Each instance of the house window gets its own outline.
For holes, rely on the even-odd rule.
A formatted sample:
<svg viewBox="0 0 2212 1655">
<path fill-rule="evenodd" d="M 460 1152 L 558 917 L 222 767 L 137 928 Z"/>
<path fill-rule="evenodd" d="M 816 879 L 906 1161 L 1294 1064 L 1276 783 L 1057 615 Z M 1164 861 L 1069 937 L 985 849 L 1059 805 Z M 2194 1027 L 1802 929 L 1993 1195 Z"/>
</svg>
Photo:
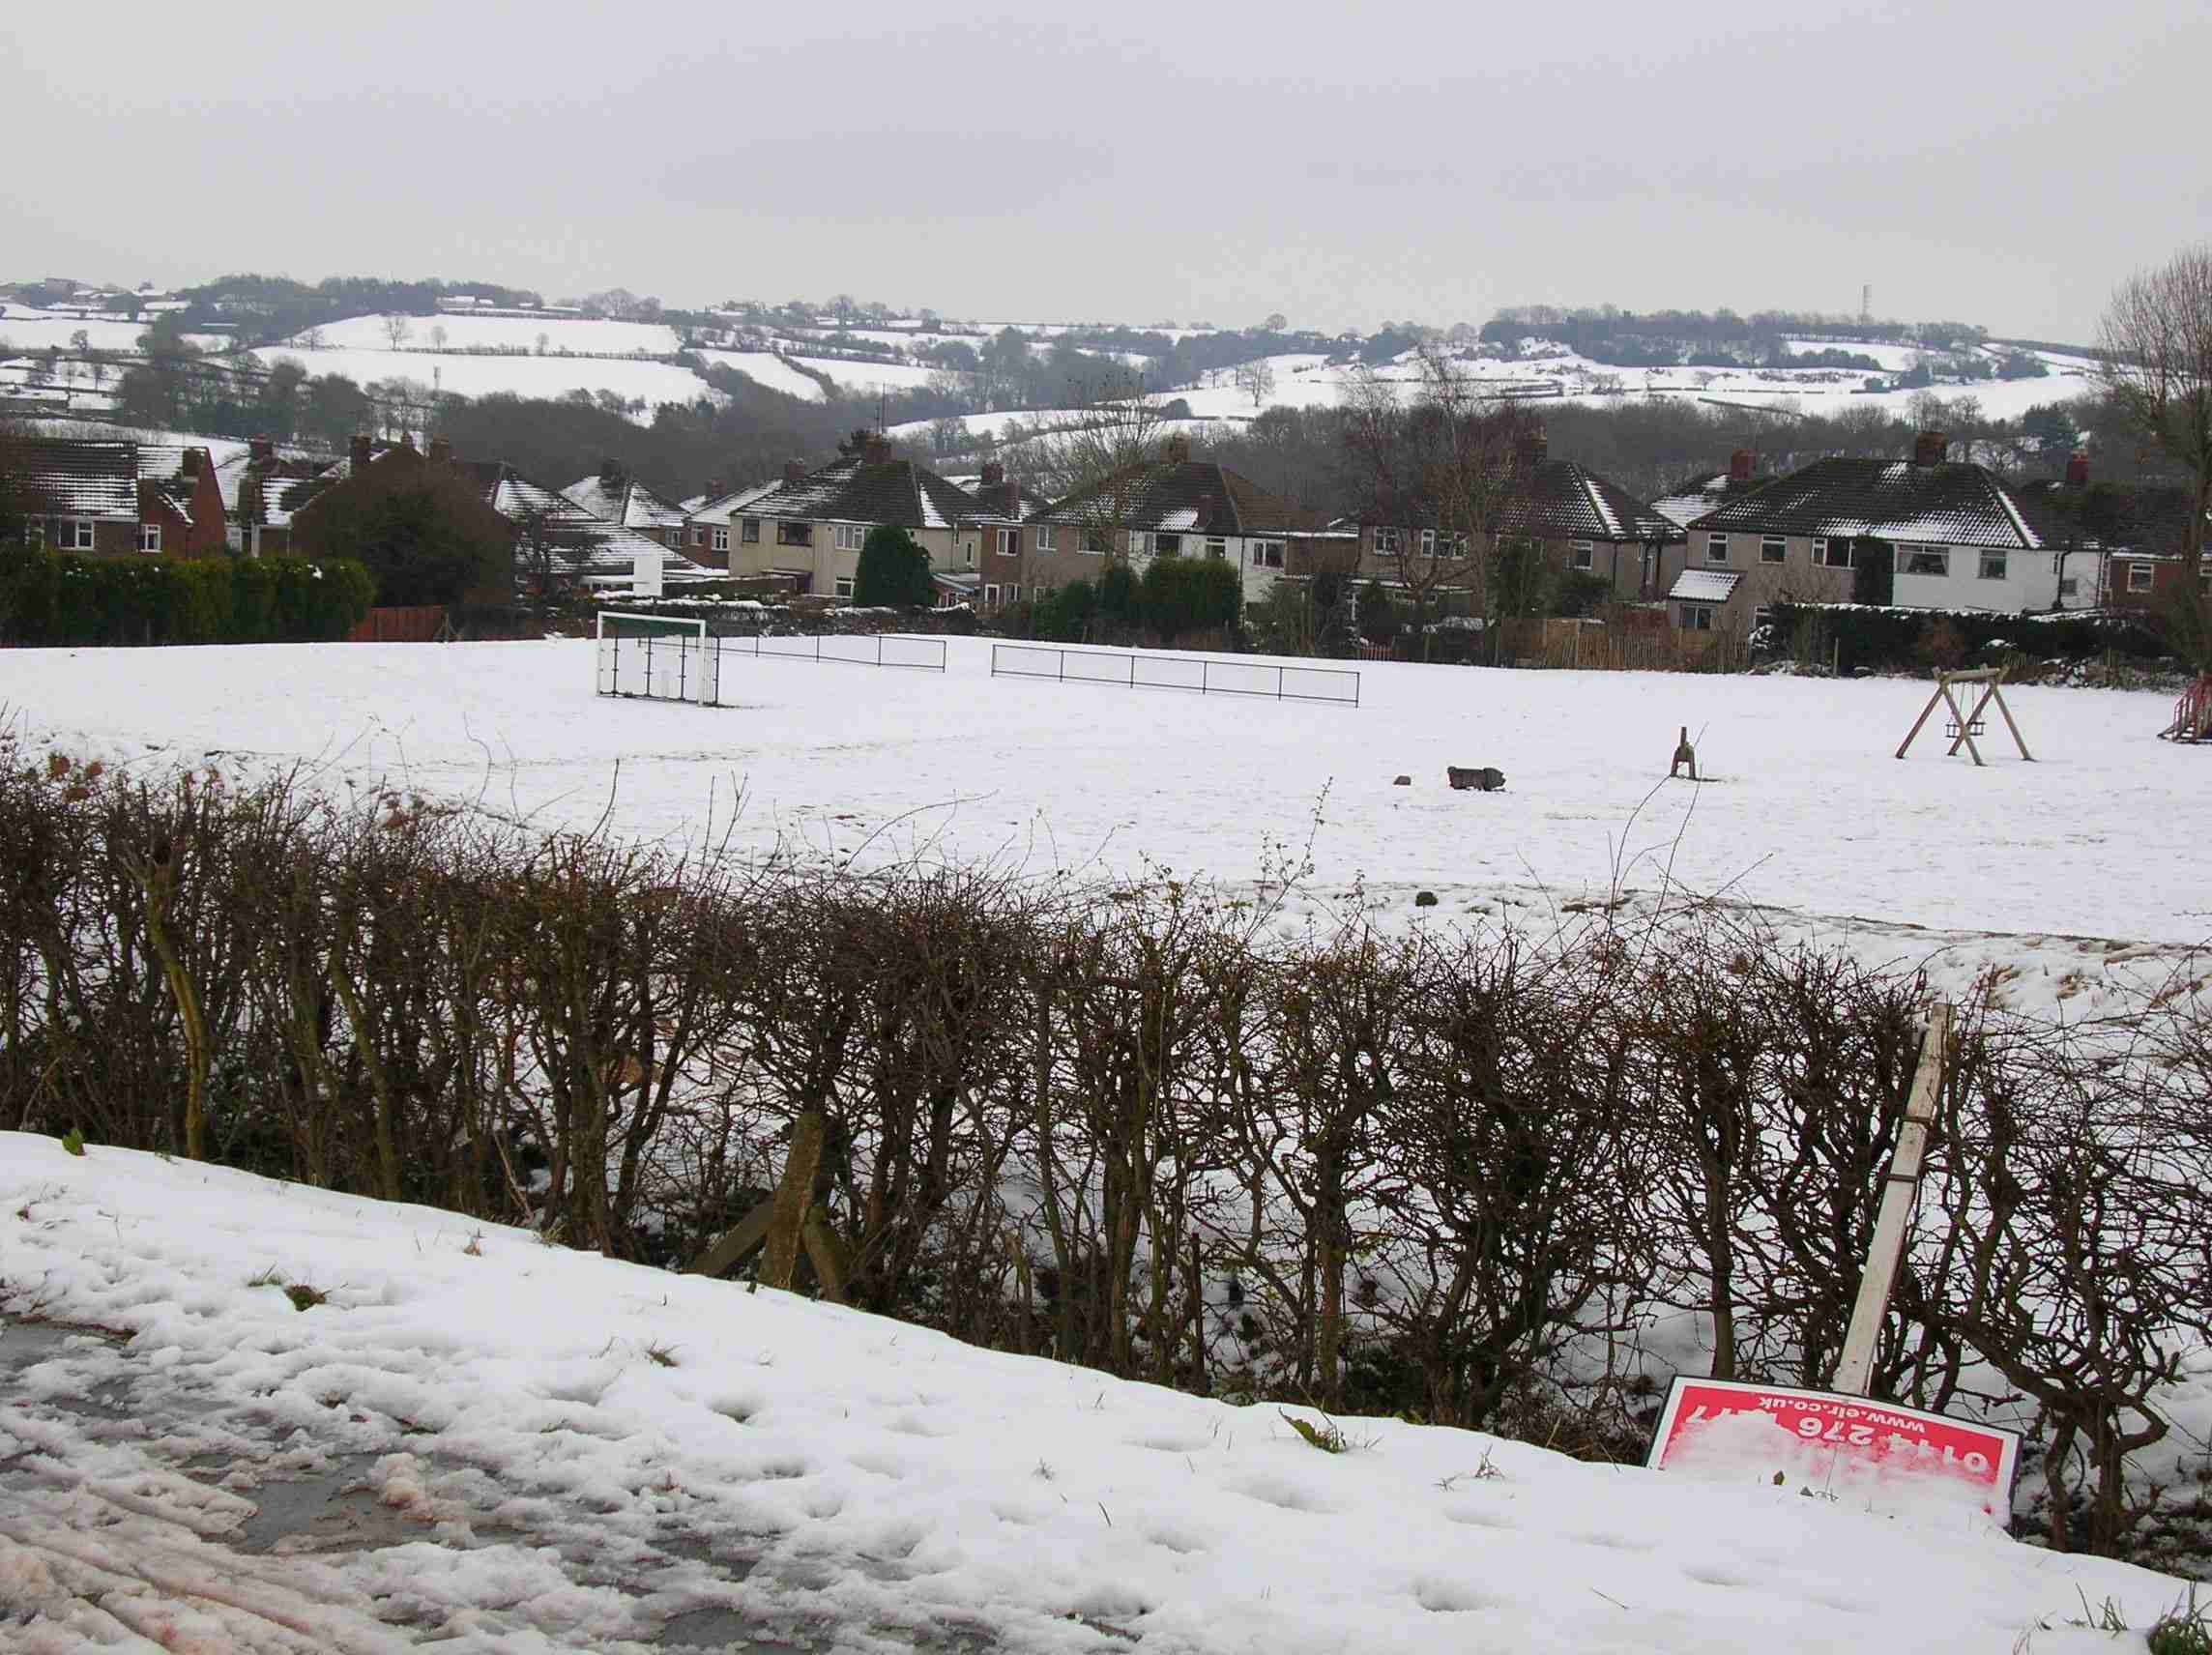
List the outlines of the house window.
<svg viewBox="0 0 2212 1655">
<path fill-rule="evenodd" d="M 726 527 L 717 527 L 713 532 L 712 549 L 718 553 L 727 553 L 730 549 L 730 530 Z"/>
<path fill-rule="evenodd" d="M 90 551 L 95 547 L 95 525 L 92 520 L 57 518 L 53 520 L 51 544 L 57 549 Z"/>
<path fill-rule="evenodd" d="M 983 588 L 984 604 L 988 608 L 998 608 L 1000 600 L 1000 587 L 995 584 L 986 584 Z"/>
<path fill-rule="evenodd" d="M 1036 528 L 1036 549 L 1040 552 L 1050 552 L 1056 550 L 1057 532 L 1054 526 L 1041 525 Z"/>
<path fill-rule="evenodd" d="M 1714 610 L 1710 605 L 1683 604 L 1680 609 L 1680 624 L 1683 630 L 1698 631 L 1712 631 L 1714 624 Z"/>
<path fill-rule="evenodd" d="M 1904 564 L 1899 572 L 1908 575 L 1947 577 L 1949 570 L 1949 552 L 1946 548 L 1906 547 Z"/>
<path fill-rule="evenodd" d="M 1838 568 L 1850 567 L 1850 544 L 1848 539 L 1816 537 L 1811 541 L 1813 561 L 1816 566 Z"/>
<path fill-rule="evenodd" d="M 761 519 L 748 517 L 742 520 L 740 539 L 742 543 L 758 543 L 760 539 Z"/>
<path fill-rule="evenodd" d="M 707 543 L 707 532 L 704 527 L 695 525 L 691 529 L 691 543 L 694 547 L 703 546 Z"/>
<path fill-rule="evenodd" d="M 2147 563 L 2135 563 L 2130 565 L 2127 580 L 2127 591 L 2136 594 L 2149 593 L 2153 588 L 2154 565 Z"/>
<path fill-rule="evenodd" d="M 834 594 L 838 598 L 849 599 L 853 596 L 855 586 L 854 577 L 838 577 L 834 583 Z"/>
<path fill-rule="evenodd" d="M 1208 557 L 1214 560 L 1226 560 L 1226 537 L 1208 537 L 1206 541 L 1206 549 Z"/>
<path fill-rule="evenodd" d="M 1591 570 L 1594 566 L 1594 542 L 1587 540 L 1575 540 L 1570 543 L 1570 566 L 1578 570 Z"/>
<path fill-rule="evenodd" d="M 139 534 L 139 551 L 146 553 L 159 553 L 161 549 L 161 526 L 158 523 L 149 523 L 140 525 Z"/>
<path fill-rule="evenodd" d="M 775 533 L 775 544 L 789 546 L 812 546 L 812 524 L 805 522 L 777 521 Z"/>
<path fill-rule="evenodd" d="M 1022 600 L 1023 589 L 1021 583 L 1010 583 L 1006 589 L 1006 600 L 1009 605 L 1018 605 Z"/>
<path fill-rule="evenodd" d="M 1280 541 L 1262 540 L 1251 543 L 1251 563 L 1253 566 L 1279 569 L 1284 566 L 1285 543 Z"/>
<path fill-rule="evenodd" d="M 1104 555 L 1111 551 L 1111 537 L 1108 532 L 1102 530 L 1087 529 L 1082 532 L 1081 548 L 1083 553 L 1091 555 Z"/>
<path fill-rule="evenodd" d="M 1180 553 L 1182 537 L 1179 534 L 1155 534 L 1153 537 L 1153 548 L 1160 556 L 1175 556 Z"/>
<path fill-rule="evenodd" d="M 1011 557 L 1018 555 L 1018 531 L 1013 529 L 1001 529 L 996 532 L 998 552 L 1001 556 Z"/>
<path fill-rule="evenodd" d="M 976 565 L 978 542 L 975 537 L 970 537 L 962 542 L 964 561 L 967 567 L 973 567 Z"/>
<path fill-rule="evenodd" d="M 1979 557 L 1979 579 L 2001 581 L 2007 578 L 2008 555 L 2001 551 L 1985 551 Z"/>
<path fill-rule="evenodd" d="M 1761 539 L 1761 560 L 1763 565 L 1783 565 L 1786 561 L 1786 541 L 1780 537 L 1766 537 Z"/>
<path fill-rule="evenodd" d="M 1432 529 L 1422 529 L 1420 533 L 1420 552 L 1422 557 L 1433 560 L 1437 552 L 1437 532 Z"/>
<path fill-rule="evenodd" d="M 867 532 L 866 525 L 837 525 L 835 529 L 834 544 L 836 550 L 857 552 L 862 549 Z"/>
<path fill-rule="evenodd" d="M 1729 559 L 1728 537 L 1724 534 L 1713 534 L 1708 537 L 1706 560 L 1710 563 L 1725 564 Z"/>
<path fill-rule="evenodd" d="M 1401 543 L 1400 531 L 1394 528 L 1378 528 L 1375 532 L 1375 549 L 1378 554 L 1394 555 L 1399 551 Z"/>
</svg>

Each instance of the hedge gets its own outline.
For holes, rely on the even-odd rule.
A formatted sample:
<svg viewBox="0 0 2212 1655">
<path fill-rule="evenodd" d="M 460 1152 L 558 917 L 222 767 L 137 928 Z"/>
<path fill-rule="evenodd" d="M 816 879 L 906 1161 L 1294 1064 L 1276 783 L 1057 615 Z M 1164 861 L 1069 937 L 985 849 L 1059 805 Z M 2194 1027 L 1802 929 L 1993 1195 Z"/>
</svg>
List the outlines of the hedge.
<svg viewBox="0 0 2212 1655">
<path fill-rule="evenodd" d="M 373 596 L 373 581 L 364 566 L 347 559 L 321 563 L 287 557 L 250 559 L 229 556 L 196 559 L 157 556 L 106 558 L 28 546 L 0 547 L 0 642 L 26 647 L 327 641 L 342 639 L 366 612 Z"/>
<path fill-rule="evenodd" d="M 1772 633 L 1783 653 L 1808 629 L 1818 634 L 1823 657 L 1832 643 L 1840 672 L 1929 665 L 1928 640 L 1938 624 L 1949 627 L 1964 659 L 1997 645 L 2035 658 L 2101 656 L 2109 653 L 2139 659 L 2156 659 L 2172 652 L 2139 623 L 2102 613 L 2003 613 L 1780 602 L 1772 606 Z"/>
</svg>

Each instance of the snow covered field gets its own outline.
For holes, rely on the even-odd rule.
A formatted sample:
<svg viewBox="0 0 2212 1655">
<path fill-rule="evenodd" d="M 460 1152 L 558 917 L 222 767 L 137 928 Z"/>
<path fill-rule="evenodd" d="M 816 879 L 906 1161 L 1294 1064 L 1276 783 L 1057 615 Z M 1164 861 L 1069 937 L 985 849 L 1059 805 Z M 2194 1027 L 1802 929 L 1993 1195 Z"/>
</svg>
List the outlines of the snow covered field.
<svg viewBox="0 0 2212 1655">
<path fill-rule="evenodd" d="M 643 399 L 649 408 L 667 402 L 686 404 L 718 395 L 688 369 L 673 364 L 641 360 L 512 356 L 484 356 L 381 349 L 306 349 L 289 346 L 265 348 L 250 354 L 265 367 L 284 359 L 296 362 L 312 377 L 339 373 L 363 384 L 401 378 L 475 398 L 503 392 L 527 397 L 558 398 L 573 390 L 613 392 L 626 400 Z"/>
<path fill-rule="evenodd" d="M 1311 838 L 1314 874 L 1282 923 L 1301 926 L 1355 900 L 1390 923 L 1413 923 L 1417 889 L 1440 894 L 1433 919 L 1548 924 L 1562 905 L 1606 897 L 1615 885 L 1647 902 L 1693 892 L 1778 911 L 1792 933 L 1849 944 L 1881 961 L 1949 960 L 1948 978 L 1995 957 L 2019 966 L 2026 995 L 2068 998 L 2138 956 L 2153 967 L 2212 935 L 2201 851 L 2212 829 L 2201 754 L 2155 740 L 2170 709 L 2160 695 L 2033 687 L 2008 692 L 2037 762 L 2025 765 L 1990 740 L 1988 769 L 1945 758 L 1934 725 L 1903 763 L 1890 757 L 1929 693 L 1918 682 L 1504 671 L 1361 662 L 1358 708 L 990 678 L 988 641 L 950 639 L 946 675 L 741 657 L 725 664 L 723 693 L 742 705 L 716 710 L 596 698 L 589 643 L 0 652 L 0 700 L 31 745 L 134 764 L 304 765 L 338 792 L 401 783 L 527 822 L 697 844 L 724 831 L 742 788 L 732 845 L 756 852 L 780 841 L 834 856 L 995 858 L 1035 873 L 1118 878 L 1151 864 L 1236 884 L 1270 877 Z M 1451 793 L 1442 778 L 1450 765 L 1497 765 L 1509 778 L 1502 794 Z M 1664 780 L 1677 727 L 1688 726 L 1707 783 Z"/>
<path fill-rule="evenodd" d="M 574 317 L 477 316 L 442 313 L 432 316 L 408 315 L 406 344 L 418 349 L 430 348 L 435 331 L 443 330 L 445 345 L 455 350 L 492 348 L 536 352 L 542 336 L 547 351 L 596 355 L 640 353 L 658 356 L 673 355 L 681 346 L 673 328 L 660 324 Z M 391 348 L 386 315 L 354 316 L 312 330 L 325 348 L 385 351 Z"/>
<path fill-rule="evenodd" d="M 697 353 L 706 361 L 735 369 L 768 389 L 811 401 L 826 401 L 826 393 L 820 383 L 792 368 L 781 356 L 771 352 L 757 351 L 744 352 L 707 348 Z"/>
<path fill-rule="evenodd" d="M 2068 1623 L 2110 1604 L 2139 1630 L 2184 1597 L 2182 1582 L 2128 1566 L 2019 1546 L 1955 1504 L 1883 1518 L 1753 1475 L 1719 1481 L 1585 1463 L 1471 1432 L 1347 1419 L 1350 1453 L 1318 1453 L 1270 1407 L 1237 1408 L 1042 1360 L 988 1352 L 861 1313 L 544 1246 L 532 1234 L 100 1146 L 73 1158 L 53 1139 L 0 1133 L 0 1642 L 30 1655 L 94 1649 L 381 1654 L 431 1640 L 457 1651 L 639 1650 L 760 1638 L 736 1647 L 969 1648 L 1425 1655 L 1463 1651 L 2062 1655 L 2142 1647 Z"/>
</svg>

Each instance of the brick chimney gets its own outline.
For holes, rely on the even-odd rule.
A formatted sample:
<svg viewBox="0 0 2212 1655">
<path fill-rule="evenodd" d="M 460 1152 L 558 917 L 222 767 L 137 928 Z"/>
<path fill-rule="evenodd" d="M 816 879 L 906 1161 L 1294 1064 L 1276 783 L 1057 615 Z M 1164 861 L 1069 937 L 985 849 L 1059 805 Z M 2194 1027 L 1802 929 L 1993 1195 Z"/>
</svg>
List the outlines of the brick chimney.
<svg viewBox="0 0 2212 1655">
<path fill-rule="evenodd" d="M 981 469 L 981 483 L 987 487 L 994 487 L 1004 482 L 1004 468 L 1002 462 L 994 460 L 985 462 Z"/>
<path fill-rule="evenodd" d="M 452 445 L 449 437 L 439 436 L 431 440 L 428 450 L 428 459 L 435 464 L 451 466 L 453 460 Z"/>
<path fill-rule="evenodd" d="M 250 463 L 257 466 L 267 465 L 274 460 L 274 447 L 273 440 L 266 438 L 251 438 L 249 442 L 249 453 Z"/>
<path fill-rule="evenodd" d="M 806 475 L 807 469 L 803 461 L 797 459 L 789 459 L 784 464 L 782 474 L 784 483 L 789 484 L 798 482 Z"/>
<path fill-rule="evenodd" d="M 705 487 L 705 496 L 708 501 L 719 500 L 730 492 L 725 479 L 718 477 L 709 479 Z"/>
<path fill-rule="evenodd" d="M 1747 448 L 1738 448 L 1731 453 L 1728 477 L 1731 484 L 1738 484 L 1750 481 L 1755 474 L 1757 466 L 1757 455 L 1755 450 Z"/>
<path fill-rule="evenodd" d="M 1925 430 L 1916 438 L 1911 464 L 1917 468 L 1931 468 L 1944 463 L 1947 455 L 1947 439 L 1945 433 L 1938 430 Z"/>
<path fill-rule="evenodd" d="M 2070 488 L 2084 488 L 2089 480 L 2089 461 L 2087 453 L 2081 450 L 2075 450 L 2069 457 L 2064 471 L 2064 485 Z"/>
<path fill-rule="evenodd" d="M 627 482 L 626 470 L 619 459 L 610 456 L 602 458 L 599 474 L 600 483 L 611 492 L 620 492 Z"/>
<path fill-rule="evenodd" d="M 357 433 L 351 437 L 350 457 L 352 466 L 356 471 L 365 467 L 371 459 L 373 440 L 368 434 Z"/>
<path fill-rule="evenodd" d="M 182 450 L 179 476 L 186 479 L 195 479 L 199 474 L 202 450 L 188 447 Z"/>
<path fill-rule="evenodd" d="M 1548 457 L 1548 437 L 1540 426 L 1531 432 L 1525 433 L 1516 438 L 1514 448 L 1516 466 L 1524 472 L 1531 472 L 1545 464 Z"/>
<path fill-rule="evenodd" d="M 863 445 L 861 457 L 865 465 L 878 465 L 889 462 L 892 457 L 889 441 L 880 433 L 869 433 Z"/>
</svg>

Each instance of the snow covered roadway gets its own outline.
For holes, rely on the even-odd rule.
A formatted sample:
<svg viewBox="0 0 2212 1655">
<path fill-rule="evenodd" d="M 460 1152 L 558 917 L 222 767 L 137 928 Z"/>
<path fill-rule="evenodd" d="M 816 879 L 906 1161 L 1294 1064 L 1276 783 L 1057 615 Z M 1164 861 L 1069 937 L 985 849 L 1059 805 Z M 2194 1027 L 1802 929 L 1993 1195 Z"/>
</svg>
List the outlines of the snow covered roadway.
<svg viewBox="0 0 2212 1655">
<path fill-rule="evenodd" d="M 2131 1567 L 2024 1548 L 1955 1507 L 1883 1519 L 1752 1478 L 1729 1486 L 1576 1461 L 1462 1431 L 1344 1420 L 1353 1452 L 1318 1453 L 1271 1407 L 1234 1408 L 1045 1361 L 982 1352 L 907 1326 L 777 1293 L 668 1274 L 542 1244 L 530 1234 L 98 1146 L 77 1158 L 47 1138 L 0 1136 L 0 1649 L 225 1651 L 628 1650 L 676 1647 L 1203 1651 L 1301 1655 L 1361 1651 L 2109 1652 L 2112 1639 L 2066 1623 L 2108 1598 L 2139 1628 L 2182 1597 L 2182 1583 Z"/>
</svg>

